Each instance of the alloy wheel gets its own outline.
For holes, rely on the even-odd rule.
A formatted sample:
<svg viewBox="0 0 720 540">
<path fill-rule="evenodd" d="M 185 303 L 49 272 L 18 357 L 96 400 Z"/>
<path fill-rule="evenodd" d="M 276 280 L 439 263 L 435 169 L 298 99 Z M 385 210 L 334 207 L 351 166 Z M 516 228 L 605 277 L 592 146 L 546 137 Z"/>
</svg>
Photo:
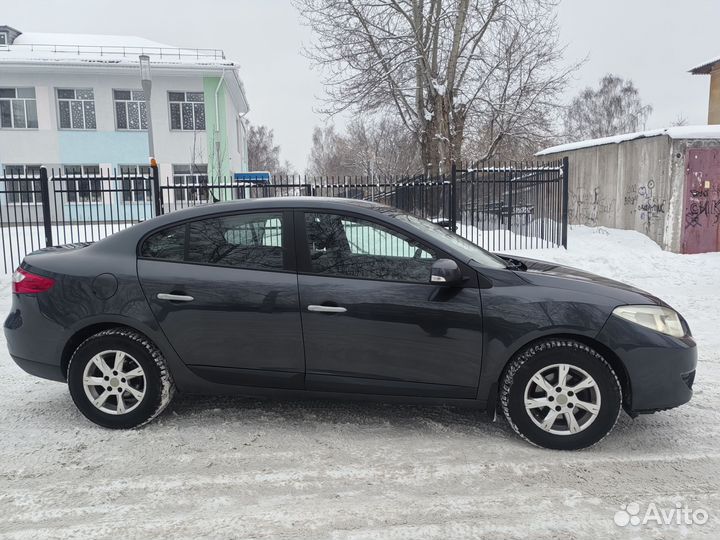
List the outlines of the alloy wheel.
<svg viewBox="0 0 720 540">
<path fill-rule="evenodd" d="M 101 411 L 113 415 L 122 415 L 132 411 L 140 405 L 146 393 L 146 378 L 144 370 L 135 358 L 125 352 L 118 350 L 108 350 L 99 353 L 92 357 L 85 367 L 83 374 L 83 386 L 85 393 L 92 404 Z"/>
<path fill-rule="evenodd" d="M 579 367 L 568 364 L 553 364 L 538 370 L 530 379 L 525 388 L 524 399 L 525 410 L 535 424 L 546 432 L 558 435 L 574 435 L 588 428 L 599 415 L 601 404 L 601 396 L 598 384 L 589 373 Z"/>
</svg>

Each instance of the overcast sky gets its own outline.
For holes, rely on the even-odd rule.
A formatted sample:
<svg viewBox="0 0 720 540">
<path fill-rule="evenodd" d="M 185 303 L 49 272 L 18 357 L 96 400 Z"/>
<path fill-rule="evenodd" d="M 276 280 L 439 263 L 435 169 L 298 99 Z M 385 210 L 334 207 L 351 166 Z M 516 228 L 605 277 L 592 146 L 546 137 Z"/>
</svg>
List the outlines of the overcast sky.
<svg viewBox="0 0 720 540">
<path fill-rule="evenodd" d="M 288 0 L 205 0 L 201 2 L 182 0 L 72 0 L 25 0 L 18 2 L 1 0 L 0 24 L 7 24 L 23 31 L 120 34 L 137 35 L 172 45 L 224 49 L 227 56 L 239 63 L 251 108 L 249 121 L 273 127 L 284 159 L 289 159 L 297 170 L 304 171 L 311 142 L 312 128 L 325 120 L 314 112 L 322 91 L 321 77 L 300 54 L 301 44 L 309 42 L 310 30 L 300 25 L 298 15 Z M 644 101 L 655 107 L 647 128 L 665 127 L 682 114 L 691 124 L 706 124 L 709 76 L 690 76 L 687 71 L 696 65 L 720 56 L 717 25 L 720 20 L 720 0 L 563 0 L 559 9 L 561 37 L 566 44 L 568 61 L 588 57 L 568 91 L 568 101 L 580 88 L 595 84 L 604 73 L 611 72 L 634 81 Z"/>
</svg>

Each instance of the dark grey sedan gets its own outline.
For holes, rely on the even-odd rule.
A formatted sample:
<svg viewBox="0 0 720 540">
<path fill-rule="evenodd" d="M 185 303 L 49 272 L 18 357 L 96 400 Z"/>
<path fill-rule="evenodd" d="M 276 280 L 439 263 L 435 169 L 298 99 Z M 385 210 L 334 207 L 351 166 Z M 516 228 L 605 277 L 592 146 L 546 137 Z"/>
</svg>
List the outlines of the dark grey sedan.
<svg viewBox="0 0 720 540">
<path fill-rule="evenodd" d="M 149 220 L 92 244 L 77 244 L 48 248 L 28 255 L 13 277 L 13 307 L 4 324 L 8 347 L 15 362 L 30 374 L 67 383 L 75 404 L 88 419 L 108 428 L 131 428 L 149 422 L 167 406 L 175 392 L 366 399 L 440 403 L 503 411 L 513 429 L 533 444 L 556 449 L 579 449 L 596 443 L 613 428 L 622 407 L 632 416 L 678 406 L 691 399 L 697 349 L 684 319 L 664 302 L 632 287 L 570 268 L 494 255 L 435 224 L 379 204 L 343 199 L 275 198 L 201 206 Z"/>
</svg>

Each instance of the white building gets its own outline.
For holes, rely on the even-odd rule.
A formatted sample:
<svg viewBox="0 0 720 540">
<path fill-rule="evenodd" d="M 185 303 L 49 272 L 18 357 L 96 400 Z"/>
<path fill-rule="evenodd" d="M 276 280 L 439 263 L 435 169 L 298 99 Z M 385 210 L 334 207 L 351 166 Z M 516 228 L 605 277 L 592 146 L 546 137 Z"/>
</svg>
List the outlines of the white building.
<svg viewBox="0 0 720 540">
<path fill-rule="evenodd" d="M 140 82 L 139 55 L 149 55 L 152 78 L 151 106 L 155 148 L 162 183 L 168 182 L 172 185 L 203 184 L 247 170 L 247 142 L 243 117 L 249 109 L 236 63 L 226 59 L 222 50 L 178 48 L 135 37 L 123 36 L 25 33 L 7 26 L 0 26 L 0 172 L 22 174 L 42 165 L 51 169 L 88 174 L 107 169 L 128 172 L 147 166 L 149 161 L 146 108 Z M 108 194 L 93 193 L 91 185 L 79 195 L 98 205 L 116 202 L 107 200 Z M 74 195 L 68 192 L 65 202 L 71 203 Z M 122 197 L 122 202 L 132 202 L 132 195 Z"/>
</svg>

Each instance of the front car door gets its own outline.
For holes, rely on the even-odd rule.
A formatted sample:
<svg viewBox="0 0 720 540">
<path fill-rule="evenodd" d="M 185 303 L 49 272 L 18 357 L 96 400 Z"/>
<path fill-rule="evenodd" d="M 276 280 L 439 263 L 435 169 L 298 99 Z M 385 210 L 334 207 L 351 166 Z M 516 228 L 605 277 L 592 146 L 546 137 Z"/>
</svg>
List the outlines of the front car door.
<svg viewBox="0 0 720 540">
<path fill-rule="evenodd" d="M 141 246 L 138 262 L 138 274 L 142 287 L 159 324 L 180 357 L 196 374 L 215 382 L 250 386 L 303 388 L 304 360 L 293 239 L 293 213 L 269 210 L 207 217 L 167 228 L 148 237 Z"/>
<path fill-rule="evenodd" d="M 306 388 L 313 390 L 436 397 L 475 398 L 480 373 L 482 344 L 482 327 L 480 297 L 473 271 L 462 265 L 469 278 L 466 286 L 453 289 L 430 284 L 430 268 L 435 259 L 447 256 L 435 248 L 422 244 L 405 233 L 366 216 L 308 210 L 295 215 L 298 256 L 298 279 L 306 360 Z"/>
</svg>

